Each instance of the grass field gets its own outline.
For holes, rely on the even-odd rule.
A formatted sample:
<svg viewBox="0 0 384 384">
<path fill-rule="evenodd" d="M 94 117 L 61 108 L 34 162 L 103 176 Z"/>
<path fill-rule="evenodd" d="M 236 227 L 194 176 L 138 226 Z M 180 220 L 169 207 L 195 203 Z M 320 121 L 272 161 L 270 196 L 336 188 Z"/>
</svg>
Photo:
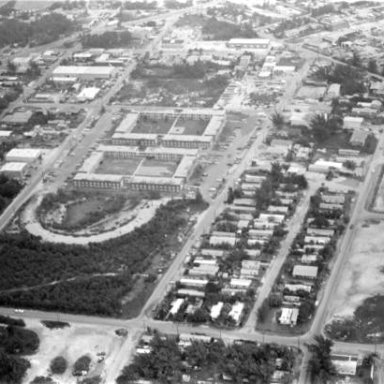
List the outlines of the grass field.
<svg viewBox="0 0 384 384">
<path fill-rule="evenodd" d="M 90 215 L 94 212 L 104 208 L 102 203 L 103 201 L 103 197 L 90 197 L 86 200 L 78 203 L 72 204 L 67 207 L 66 214 L 62 223 L 69 226 L 74 226 L 81 222 Z"/>
<path fill-rule="evenodd" d="M 134 133 L 149 133 L 164 134 L 168 133 L 174 122 L 174 119 L 169 119 L 165 120 L 161 119 L 158 120 L 154 119 L 149 119 L 141 118 L 136 125 L 132 131 Z"/>
<path fill-rule="evenodd" d="M 103 160 L 103 161 L 96 170 L 96 174 L 103 174 L 124 175 L 131 175 L 135 172 L 139 165 L 142 159 L 117 159 L 107 158 Z"/>
<path fill-rule="evenodd" d="M 176 129 L 181 127 L 185 129 L 184 130 L 182 134 L 187 135 L 202 135 L 204 132 L 209 122 L 210 121 L 200 120 L 190 120 L 178 119 L 177 124 L 176 122 L 175 127 Z"/>
<path fill-rule="evenodd" d="M 177 162 L 167 161 L 151 160 L 145 159 L 138 169 L 136 173 L 137 176 L 141 176 L 164 177 L 171 177 L 175 173 L 177 166 Z"/>
</svg>

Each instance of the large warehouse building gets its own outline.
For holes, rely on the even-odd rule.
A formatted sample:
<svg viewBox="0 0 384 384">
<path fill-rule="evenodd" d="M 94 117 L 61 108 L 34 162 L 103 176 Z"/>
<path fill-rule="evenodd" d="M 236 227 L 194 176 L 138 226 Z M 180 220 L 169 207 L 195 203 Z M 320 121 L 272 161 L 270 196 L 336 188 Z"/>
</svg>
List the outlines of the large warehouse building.
<svg viewBox="0 0 384 384">
<path fill-rule="evenodd" d="M 15 148 L 11 150 L 5 155 L 5 160 L 8 162 L 22 162 L 30 164 L 35 162 L 39 159 L 40 159 L 42 155 L 42 150 L 40 149 L 24 148 Z"/>
<path fill-rule="evenodd" d="M 69 77 L 73 78 L 74 77 L 85 80 L 103 79 L 107 79 L 111 77 L 115 70 L 113 67 L 105 66 L 59 66 L 55 68 L 51 76 L 55 78 L 64 77 Z"/>
<path fill-rule="evenodd" d="M 248 38 L 233 38 L 228 41 L 227 46 L 228 48 L 241 49 L 248 49 L 252 50 L 253 49 L 260 50 L 260 49 L 264 50 L 268 49 L 270 44 L 270 40 L 268 39 L 262 39 L 254 38 L 256 39 Z"/>
<path fill-rule="evenodd" d="M 28 165 L 27 163 L 19 162 L 8 162 L 3 165 L 0 169 L 0 173 L 11 178 L 22 179 L 23 177 L 26 173 L 28 169 Z"/>
</svg>

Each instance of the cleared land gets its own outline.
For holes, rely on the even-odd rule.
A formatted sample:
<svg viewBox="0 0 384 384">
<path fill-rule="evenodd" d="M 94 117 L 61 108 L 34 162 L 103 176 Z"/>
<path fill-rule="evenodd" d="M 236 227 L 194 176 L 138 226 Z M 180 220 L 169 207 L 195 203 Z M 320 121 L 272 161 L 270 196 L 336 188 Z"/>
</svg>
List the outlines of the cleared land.
<svg viewBox="0 0 384 384">
<path fill-rule="evenodd" d="M 125 202 L 121 201 L 117 205 L 115 199 L 107 198 L 100 196 L 89 199 L 89 198 L 82 201 L 72 204 L 67 207 L 63 222 L 65 227 L 73 227 L 83 223 L 90 220 L 95 214 L 95 212 L 105 213 L 112 211 L 111 213 L 117 211 L 117 208 L 123 206 Z"/>
<path fill-rule="evenodd" d="M 230 76 L 230 68 L 225 67 L 227 74 L 218 74 L 218 71 L 223 68 L 213 63 L 189 65 L 176 65 L 172 66 L 156 65 L 151 65 L 147 63 L 142 63 L 139 68 L 132 73 L 132 81 L 121 88 L 112 101 L 128 103 L 131 105 L 139 105 L 189 107 L 212 107 L 218 100 L 228 85 Z"/>
<path fill-rule="evenodd" d="M 86 354 L 91 357 L 91 362 L 90 371 L 87 377 L 99 376 L 103 372 L 105 368 L 116 356 L 125 339 L 116 335 L 113 328 L 107 329 L 104 326 L 102 330 L 96 326 L 78 326 L 72 325 L 66 328 L 50 330 L 35 320 L 28 320 L 28 326 L 37 333 L 41 341 L 39 351 L 30 358 L 31 367 L 27 372 L 25 383 L 29 383 L 37 376 L 49 376 L 50 372 L 50 361 L 57 356 L 62 356 L 67 360 L 68 366 L 64 373 L 60 375 L 52 375 L 53 380 L 62 384 L 73 384 L 77 383 L 77 377 L 72 375 L 73 365 L 78 358 Z M 105 353 L 104 359 L 100 359 L 100 353 Z"/>
<path fill-rule="evenodd" d="M 373 340 L 369 335 L 377 334 L 377 339 L 384 340 L 384 296 L 379 296 L 384 290 L 384 262 L 383 258 L 384 246 L 384 239 L 382 235 L 384 230 L 384 222 L 377 225 L 365 224 L 357 230 L 348 260 L 344 268 L 344 273 L 330 307 L 331 318 L 328 324 L 327 329 L 330 335 L 335 338 L 345 340 Z"/>
<path fill-rule="evenodd" d="M 167 161 L 161 161 L 153 159 L 145 159 L 140 166 L 135 174 L 138 176 L 167 177 L 171 177 L 175 173 L 177 166 L 177 162 Z"/>
<path fill-rule="evenodd" d="M 101 174 L 125 175 L 133 175 L 138 168 L 143 159 L 121 159 L 105 158 L 101 163 L 94 173 Z"/>
<path fill-rule="evenodd" d="M 90 193 L 78 191 L 61 191 L 56 194 L 49 194 L 44 197 L 41 204 L 37 210 L 37 214 L 41 223 L 44 228 L 48 228 L 70 230 L 82 229 L 110 215 L 118 212 L 124 208 L 128 208 L 132 207 L 138 203 L 138 198 L 129 199 L 126 195 L 107 195 L 98 192 Z"/>
</svg>

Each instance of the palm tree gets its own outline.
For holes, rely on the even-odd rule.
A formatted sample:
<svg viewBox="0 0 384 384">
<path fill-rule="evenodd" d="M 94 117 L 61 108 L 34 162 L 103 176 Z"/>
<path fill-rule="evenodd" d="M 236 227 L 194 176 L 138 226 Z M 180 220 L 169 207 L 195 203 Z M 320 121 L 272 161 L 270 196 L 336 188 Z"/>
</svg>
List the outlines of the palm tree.
<svg viewBox="0 0 384 384">
<path fill-rule="evenodd" d="M 282 114 L 276 111 L 272 114 L 271 119 L 271 120 L 273 124 L 276 129 L 280 129 L 283 127 L 284 123 L 284 118 Z"/>
<path fill-rule="evenodd" d="M 340 128 L 340 124 L 341 122 L 339 117 L 334 115 L 330 115 L 328 116 L 324 114 L 318 113 L 313 116 L 310 122 L 310 126 L 313 132 L 314 137 L 319 141 L 322 142 L 326 140 L 334 133 Z"/>
<path fill-rule="evenodd" d="M 328 81 L 330 76 L 332 72 L 332 66 L 328 65 L 326 66 L 319 66 L 313 73 L 313 77 L 318 80 L 321 81 Z"/>
<path fill-rule="evenodd" d="M 314 343 L 309 345 L 308 344 L 308 349 L 311 354 L 311 357 L 308 363 L 308 366 L 312 381 L 316 379 L 316 382 L 319 383 L 326 384 L 327 383 L 336 376 L 336 369 L 331 359 L 331 352 L 333 344 L 332 340 L 328 339 L 321 335 L 316 335 L 314 338 Z"/>
<path fill-rule="evenodd" d="M 360 55 L 355 51 L 354 50 L 353 55 L 351 59 L 351 65 L 357 67 L 361 67 L 362 65 L 362 63 Z"/>
</svg>

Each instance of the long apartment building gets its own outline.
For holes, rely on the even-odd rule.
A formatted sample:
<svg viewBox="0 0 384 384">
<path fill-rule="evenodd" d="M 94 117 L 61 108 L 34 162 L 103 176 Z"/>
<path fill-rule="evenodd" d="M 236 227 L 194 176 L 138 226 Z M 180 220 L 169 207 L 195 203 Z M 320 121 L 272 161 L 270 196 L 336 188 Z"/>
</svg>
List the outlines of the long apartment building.
<svg viewBox="0 0 384 384">
<path fill-rule="evenodd" d="M 170 148 L 158 147 L 148 147 L 142 150 L 138 147 L 132 146 L 116 146 L 100 145 L 97 150 L 98 153 L 103 153 L 106 157 L 110 157 L 118 159 L 131 158 L 145 158 L 143 157 L 150 158 L 149 157 L 160 160 L 165 161 L 176 161 L 180 160 L 183 156 L 193 157 L 197 157 L 199 154 L 199 149 Z"/>
<path fill-rule="evenodd" d="M 138 146 L 145 147 L 162 145 L 166 147 L 185 148 L 199 148 L 206 149 L 210 148 L 220 133 L 225 124 L 225 111 L 209 109 L 161 109 L 148 110 L 141 112 L 132 112 L 127 115 L 115 131 L 112 137 L 112 145 L 119 145 Z M 167 119 L 188 120 L 203 120 L 209 122 L 202 135 L 188 135 L 171 133 L 169 132 L 163 135 L 159 134 L 134 132 L 132 131 L 142 117 L 145 117 L 157 120 Z"/>
<path fill-rule="evenodd" d="M 155 191 L 176 193 L 181 191 L 185 183 L 192 174 L 199 151 L 198 149 L 167 148 L 159 147 L 149 147 L 143 150 L 137 147 L 123 146 L 110 146 L 102 145 L 85 160 L 78 173 L 73 179 L 73 185 L 77 188 L 109 189 L 116 190 L 125 189 L 130 190 Z M 152 158 L 161 161 L 178 161 L 179 163 L 172 177 L 141 176 L 135 175 L 121 175 L 99 174 L 95 173 L 97 168 L 104 158 L 109 158 L 117 159 L 144 158 Z"/>
</svg>

